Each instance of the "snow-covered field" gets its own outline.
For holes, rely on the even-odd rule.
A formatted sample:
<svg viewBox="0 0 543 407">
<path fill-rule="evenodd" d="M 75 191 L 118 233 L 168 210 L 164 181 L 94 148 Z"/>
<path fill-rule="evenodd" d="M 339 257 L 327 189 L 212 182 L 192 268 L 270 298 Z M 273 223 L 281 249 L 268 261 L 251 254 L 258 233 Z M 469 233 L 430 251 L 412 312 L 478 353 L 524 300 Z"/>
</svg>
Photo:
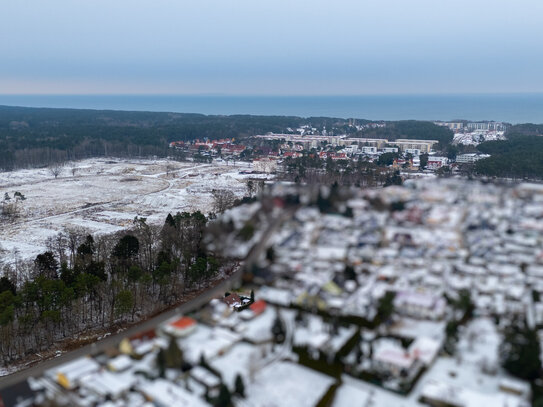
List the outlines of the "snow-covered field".
<svg viewBox="0 0 543 407">
<path fill-rule="evenodd" d="M 46 249 L 45 243 L 48 238 L 68 228 L 83 228 L 93 234 L 104 234 L 119 231 L 130 226 L 135 216 L 146 217 L 148 223 L 157 224 L 163 223 L 168 213 L 174 214 L 179 211 L 200 211 L 207 213 L 213 210 L 213 198 L 211 193 L 212 189 L 229 189 L 239 198 L 246 194 L 246 178 L 256 176 L 239 173 L 251 169 L 251 164 L 240 163 L 236 165 L 191 163 L 161 160 L 90 159 L 73 163 L 64 167 L 56 180 L 49 169 L 32 169 L 0 173 L 0 201 L 8 194 L 13 203 L 16 190 L 27 198 L 17 203 L 18 217 L 12 221 L 0 221 L 0 249 L 5 249 L 0 261 L 12 262 L 18 259 L 31 259 Z"/>
</svg>

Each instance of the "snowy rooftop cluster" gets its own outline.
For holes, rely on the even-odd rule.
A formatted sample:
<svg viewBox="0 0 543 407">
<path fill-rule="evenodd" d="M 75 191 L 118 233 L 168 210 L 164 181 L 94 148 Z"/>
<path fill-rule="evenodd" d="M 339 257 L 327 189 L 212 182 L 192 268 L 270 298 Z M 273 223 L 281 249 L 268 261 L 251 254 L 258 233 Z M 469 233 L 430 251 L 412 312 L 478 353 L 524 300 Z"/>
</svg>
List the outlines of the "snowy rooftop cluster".
<svg viewBox="0 0 543 407">
<path fill-rule="evenodd" d="M 409 181 L 405 186 L 355 192 L 338 190 L 298 191 L 290 185 L 276 186 L 283 196 L 229 210 L 222 219 L 229 227 L 215 248 L 243 247 L 234 255 L 240 258 L 261 244 L 260 255 L 236 296 L 252 300 L 237 308 L 227 297 L 216 298 L 189 316 L 167 322 L 146 336 L 124 340 L 117 349 L 50 369 L 43 377 L 32 380 L 32 386 L 42 399 L 53 397 L 74 405 L 135 406 L 219 405 L 224 399 L 240 406 L 434 406 L 447 405 L 468 407 L 484 405 L 518 407 L 530 405 L 531 383 L 513 377 L 502 367 L 504 334 L 515 318 L 525 319 L 528 329 L 537 331 L 543 324 L 543 304 L 538 297 L 543 288 L 543 187 L 531 184 L 504 186 L 454 180 Z M 254 230 L 252 237 L 239 232 L 250 225 Z"/>
</svg>

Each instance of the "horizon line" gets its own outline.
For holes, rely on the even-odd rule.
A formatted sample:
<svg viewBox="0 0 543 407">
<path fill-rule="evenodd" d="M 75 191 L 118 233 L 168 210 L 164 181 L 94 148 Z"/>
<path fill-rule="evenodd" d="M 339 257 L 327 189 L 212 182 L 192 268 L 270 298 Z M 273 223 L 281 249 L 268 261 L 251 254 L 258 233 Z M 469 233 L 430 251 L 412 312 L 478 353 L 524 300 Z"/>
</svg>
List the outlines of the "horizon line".
<svg viewBox="0 0 543 407">
<path fill-rule="evenodd" d="M 188 97 L 366 97 L 407 96 L 413 97 L 414 96 L 504 96 L 543 95 L 543 91 L 533 91 L 529 92 L 434 92 L 429 92 L 411 93 L 407 92 L 389 93 L 341 93 L 319 94 L 305 94 L 301 93 L 287 94 L 259 93 L 260 94 L 244 93 L 216 93 L 212 92 L 208 93 L 91 93 L 0 93 L 0 96 L 15 97 L 19 97 L 30 96 L 34 97 L 41 96 L 137 96 Z"/>
</svg>

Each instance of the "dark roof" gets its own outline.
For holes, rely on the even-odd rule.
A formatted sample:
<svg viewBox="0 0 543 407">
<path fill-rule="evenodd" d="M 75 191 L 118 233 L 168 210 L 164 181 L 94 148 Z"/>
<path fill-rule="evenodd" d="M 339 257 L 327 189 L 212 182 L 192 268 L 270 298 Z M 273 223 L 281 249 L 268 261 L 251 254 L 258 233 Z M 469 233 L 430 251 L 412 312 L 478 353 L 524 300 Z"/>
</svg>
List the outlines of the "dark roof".
<svg viewBox="0 0 543 407">
<path fill-rule="evenodd" d="M 241 298 L 235 293 L 233 293 L 224 298 L 223 301 L 230 306 L 239 305 L 243 304 L 242 303 Z"/>
<path fill-rule="evenodd" d="M 32 398 L 36 395 L 31 389 L 26 379 L 16 384 L 1 390 L 0 395 L 0 406 L 10 407 L 14 406 L 24 400 Z"/>
</svg>

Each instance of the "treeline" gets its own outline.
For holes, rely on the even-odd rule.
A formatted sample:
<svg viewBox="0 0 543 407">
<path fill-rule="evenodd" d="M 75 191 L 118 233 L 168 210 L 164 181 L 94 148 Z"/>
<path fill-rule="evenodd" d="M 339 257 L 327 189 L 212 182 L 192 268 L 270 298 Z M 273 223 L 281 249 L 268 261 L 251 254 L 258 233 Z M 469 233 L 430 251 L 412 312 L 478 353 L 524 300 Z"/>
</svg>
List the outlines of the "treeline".
<svg viewBox="0 0 543 407">
<path fill-rule="evenodd" d="M 400 138 L 430 140 L 437 140 L 439 144 L 438 148 L 443 149 L 453 141 L 454 134 L 451 130 L 443 126 L 439 126 L 427 121 L 406 120 L 404 121 L 398 121 L 386 122 L 386 127 L 371 128 L 365 129 L 356 134 L 358 137 L 369 138 L 384 138 L 392 141 Z"/>
<path fill-rule="evenodd" d="M 543 135 L 543 124 L 538 124 L 527 123 L 523 124 L 519 124 L 508 127 L 505 135 L 509 138 L 509 136 L 522 135 Z"/>
<path fill-rule="evenodd" d="M 288 127 L 295 128 L 307 123 L 318 128 L 338 126 L 344 124 L 344 119 L 318 117 L 305 119 L 301 117 L 236 115 L 229 116 L 147 112 L 109 111 L 10 107 L 0 106 L 0 170 L 9 170 L 23 167 L 44 166 L 65 161 L 100 156 L 127 156 L 131 157 L 164 156 L 168 154 L 168 143 L 172 141 L 183 141 L 199 139 L 239 138 L 269 132 L 285 132 Z"/>
<path fill-rule="evenodd" d="M 233 115 L 229 116 L 193 114 L 70 109 L 30 108 L 0 106 L 0 170 L 10 170 L 18 168 L 46 166 L 51 164 L 99 156 L 137 157 L 164 156 L 168 154 L 168 143 L 172 141 L 185 141 L 197 139 L 243 138 L 269 132 L 283 133 L 305 124 L 311 125 L 319 130 L 326 128 L 329 133 L 352 133 L 355 129 L 349 126 L 347 121 L 339 118 L 319 117 Z M 443 147 L 452 141 L 452 131 L 429 122 L 413 121 L 389 122 L 384 128 L 366 129 L 356 134 L 361 137 L 428 139 L 437 139 Z M 364 124 L 369 121 L 357 119 L 357 123 Z"/>
<path fill-rule="evenodd" d="M 188 213 L 184 212 L 168 216 L 162 227 L 154 227 L 147 224 L 144 218 L 136 218 L 132 229 L 121 234 L 97 237 L 75 230 L 68 230 L 50 239 L 47 244 L 48 250 L 40 255 L 31 263 L 6 267 L 6 272 L 0 280 L 0 353 L 3 364 L 8 363 L 30 354 L 48 349 L 57 341 L 66 341 L 81 334 L 99 330 L 109 330 L 120 324 L 141 320 L 182 300 L 187 292 L 200 289 L 221 271 L 225 271 L 229 266 L 207 253 L 202 241 L 207 219 L 201 212 Z"/>
<path fill-rule="evenodd" d="M 539 179 L 543 178 L 543 137 L 534 135 L 522 135 L 509 133 L 507 140 L 485 142 L 478 145 L 478 150 L 484 153 L 492 155 L 491 157 L 477 161 L 474 169 L 476 173 L 480 175 L 513 178 L 522 178 Z"/>
<path fill-rule="evenodd" d="M 334 160 L 330 158 L 324 159 L 319 158 L 317 154 L 309 154 L 295 158 L 289 157 L 283 162 L 284 170 L 282 174 L 283 179 L 297 183 L 318 184 L 330 185 L 335 184 L 342 186 L 370 187 L 394 184 L 401 184 L 401 178 L 394 172 L 387 168 L 381 167 L 374 163 L 362 160 Z"/>
</svg>

